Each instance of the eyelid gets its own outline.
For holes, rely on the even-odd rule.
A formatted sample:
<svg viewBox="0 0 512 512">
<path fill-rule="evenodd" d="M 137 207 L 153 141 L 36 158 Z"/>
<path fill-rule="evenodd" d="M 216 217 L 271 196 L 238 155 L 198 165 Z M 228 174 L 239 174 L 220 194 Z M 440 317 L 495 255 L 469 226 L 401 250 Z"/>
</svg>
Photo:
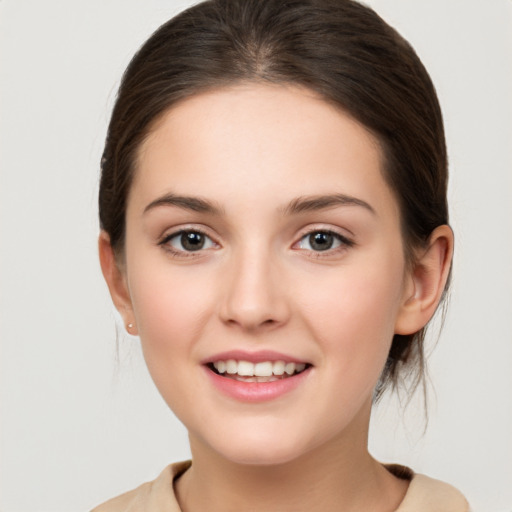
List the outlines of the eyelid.
<svg viewBox="0 0 512 512">
<path fill-rule="evenodd" d="M 168 229 L 159 239 L 157 244 L 172 254 L 179 257 L 198 257 L 204 255 L 205 251 L 221 247 L 215 236 L 212 236 L 205 227 L 196 225 L 180 225 L 182 226 Z M 341 229 L 323 225 L 315 225 L 302 229 L 299 234 L 297 241 L 293 243 L 292 248 L 312 253 L 317 257 L 328 256 L 356 245 L 356 242 L 350 237 L 343 233 Z M 174 238 L 186 232 L 196 232 L 201 234 L 210 240 L 214 247 L 201 248 L 196 251 L 191 251 L 176 249 L 167 243 Z M 326 233 L 335 237 L 340 244 L 338 247 L 327 249 L 323 251 L 316 251 L 312 249 L 305 249 L 298 246 L 304 238 L 305 238 L 315 233 Z"/>
<path fill-rule="evenodd" d="M 211 247 L 198 249 L 197 251 L 189 251 L 177 249 L 169 244 L 172 239 L 181 235 L 184 233 L 199 233 L 210 240 L 214 246 L 219 247 L 220 245 L 210 233 L 203 227 L 195 225 L 187 225 L 183 226 L 180 226 L 165 232 L 165 234 L 160 237 L 157 243 L 160 246 L 165 250 L 178 257 L 198 257 L 204 255 L 204 252 L 213 248 Z"/>
<path fill-rule="evenodd" d="M 319 225 L 321 226 L 311 226 L 301 231 L 296 242 L 293 244 L 292 248 L 294 248 L 303 240 L 307 237 L 315 233 L 325 233 L 334 236 L 340 243 L 340 246 L 322 251 L 318 251 L 297 247 L 298 250 L 306 251 L 315 255 L 315 257 L 319 257 L 332 255 L 337 252 L 345 250 L 356 245 L 355 241 L 350 236 L 350 238 L 339 230 L 330 226 L 328 227 Z"/>
</svg>

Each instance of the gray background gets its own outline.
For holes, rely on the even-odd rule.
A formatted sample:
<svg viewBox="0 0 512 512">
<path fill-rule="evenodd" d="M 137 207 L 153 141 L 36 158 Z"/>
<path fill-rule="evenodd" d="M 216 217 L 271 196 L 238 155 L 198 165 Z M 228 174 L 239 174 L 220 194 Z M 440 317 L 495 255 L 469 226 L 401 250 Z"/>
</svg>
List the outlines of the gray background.
<svg viewBox="0 0 512 512">
<path fill-rule="evenodd" d="M 117 356 L 114 312 L 101 277 L 96 252 L 96 201 L 99 161 L 106 125 L 120 76 L 134 51 L 157 26 L 191 2 L 155 0 L 89 0 L 85 2 L 58 0 L 0 0 L 1 167 L 0 186 L 1 484 L 0 507 L 1 512 L 81 511 L 157 475 L 166 464 L 189 456 L 185 431 L 168 410 L 154 388 L 143 365 L 137 339 L 120 336 Z M 373 415 L 371 450 L 381 460 L 399 462 L 458 486 L 470 499 L 477 512 L 512 510 L 512 155 L 512 3 L 508 0 L 375 0 L 367 2 L 413 43 L 435 81 L 445 115 L 451 167 L 450 195 L 452 223 L 456 233 L 456 252 L 451 305 L 445 328 L 430 363 L 435 392 L 430 394 L 430 422 L 424 435 L 421 401 L 414 399 L 404 414 L 396 400 L 385 400 Z"/>
</svg>

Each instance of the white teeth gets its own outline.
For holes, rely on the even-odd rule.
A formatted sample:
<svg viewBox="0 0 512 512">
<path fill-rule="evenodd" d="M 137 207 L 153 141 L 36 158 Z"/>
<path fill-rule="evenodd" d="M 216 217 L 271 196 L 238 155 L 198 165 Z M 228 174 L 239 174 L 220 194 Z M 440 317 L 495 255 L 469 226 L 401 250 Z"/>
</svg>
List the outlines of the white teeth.
<svg viewBox="0 0 512 512">
<path fill-rule="evenodd" d="M 272 375 L 273 371 L 273 366 L 272 362 L 261 362 L 254 365 L 254 375 L 258 376 L 259 377 L 267 377 Z"/>
<path fill-rule="evenodd" d="M 220 360 L 212 364 L 219 374 L 226 373 L 230 375 L 236 375 L 243 378 L 242 380 L 246 382 L 268 382 L 279 379 L 271 377 L 275 376 L 281 377 L 286 373 L 287 376 L 302 372 L 306 367 L 306 363 L 295 363 L 291 362 L 287 363 L 283 361 L 264 361 L 255 364 L 244 360 L 238 361 L 231 359 L 226 361 Z"/>
<path fill-rule="evenodd" d="M 278 377 L 272 376 L 268 376 L 270 377 L 256 377 L 257 381 L 260 382 L 274 382 L 280 379 L 276 378 Z"/>
<path fill-rule="evenodd" d="M 236 374 L 238 371 L 238 365 L 236 361 L 234 360 L 229 360 L 227 361 L 226 362 L 226 372 L 229 374 Z"/>
<path fill-rule="evenodd" d="M 285 371 L 288 375 L 292 375 L 294 373 L 295 369 L 295 364 L 293 363 L 287 363 L 285 366 Z"/>
<path fill-rule="evenodd" d="M 254 376 L 255 365 L 252 363 L 245 361 L 239 361 L 238 364 L 238 372 L 237 370 L 238 375 L 243 376 Z"/>
<path fill-rule="evenodd" d="M 273 374 L 276 375 L 283 375 L 285 371 L 285 363 L 282 361 L 277 361 L 273 363 Z"/>
<path fill-rule="evenodd" d="M 224 361 L 219 361 L 214 363 L 214 366 L 219 373 L 221 373 L 221 374 L 226 372 L 226 362 Z"/>
<path fill-rule="evenodd" d="M 237 380 L 243 382 L 257 382 L 257 377 L 252 376 L 246 377 L 241 376 L 237 376 L 236 379 Z"/>
</svg>

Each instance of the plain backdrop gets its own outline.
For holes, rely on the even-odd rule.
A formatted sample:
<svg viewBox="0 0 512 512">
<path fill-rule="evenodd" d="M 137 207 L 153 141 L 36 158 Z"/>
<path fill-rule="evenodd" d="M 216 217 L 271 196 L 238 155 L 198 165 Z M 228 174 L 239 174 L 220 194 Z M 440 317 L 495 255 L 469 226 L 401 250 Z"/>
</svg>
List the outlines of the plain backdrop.
<svg viewBox="0 0 512 512">
<path fill-rule="evenodd" d="M 98 165 L 109 114 L 122 71 L 139 45 L 162 23 L 191 2 L 155 0 L 0 0 L 1 167 L 0 196 L 1 473 L 0 508 L 2 512 L 65 512 L 87 510 L 102 501 L 155 477 L 168 463 L 189 457 L 186 432 L 166 407 L 146 373 L 137 339 L 121 335 L 117 352 L 114 311 L 100 274 L 96 253 Z M 404 413 L 395 400 L 385 399 L 373 417 L 371 450 L 380 460 L 398 462 L 456 485 L 468 496 L 476 512 L 512 511 L 512 2 L 508 0 L 374 0 L 369 3 L 413 44 L 434 79 L 445 115 L 451 172 L 450 195 L 452 223 L 457 237 L 451 304 L 445 327 L 431 358 L 430 420 L 425 435 L 421 401 L 415 399 Z"/>
</svg>

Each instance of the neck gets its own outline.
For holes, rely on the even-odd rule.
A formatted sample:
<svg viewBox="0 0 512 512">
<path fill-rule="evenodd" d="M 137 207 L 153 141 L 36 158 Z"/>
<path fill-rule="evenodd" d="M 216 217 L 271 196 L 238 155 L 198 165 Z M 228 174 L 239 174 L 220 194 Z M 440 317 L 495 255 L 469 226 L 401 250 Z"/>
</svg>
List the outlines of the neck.
<svg viewBox="0 0 512 512">
<path fill-rule="evenodd" d="M 212 512 L 232 512 L 249 509 L 253 512 L 293 511 L 352 512 L 363 510 L 371 510 L 377 512 L 393 512 L 405 496 L 407 482 L 399 480 L 388 472 L 384 467 L 370 456 L 367 449 L 368 427 L 359 429 L 355 428 L 352 435 L 342 435 L 288 462 L 274 465 L 260 465 L 238 464 L 224 458 L 191 436 L 193 463 L 191 467 L 176 483 L 176 493 L 183 512 L 195 512 L 205 510 Z"/>
</svg>

